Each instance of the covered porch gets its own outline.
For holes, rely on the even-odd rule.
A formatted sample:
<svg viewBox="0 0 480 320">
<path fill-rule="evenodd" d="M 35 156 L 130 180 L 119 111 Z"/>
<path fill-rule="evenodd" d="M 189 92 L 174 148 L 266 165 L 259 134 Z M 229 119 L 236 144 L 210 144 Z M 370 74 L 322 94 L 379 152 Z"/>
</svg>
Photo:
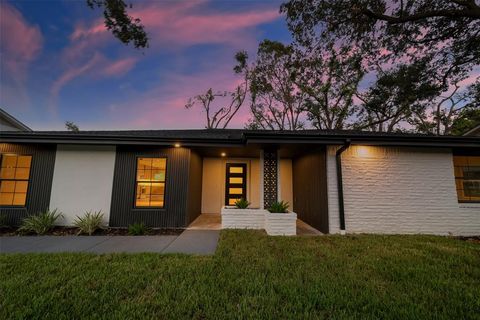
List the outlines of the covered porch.
<svg viewBox="0 0 480 320">
<path fill-rule="evenodd" d="M 191 149 L 201 160 L 201 164 L 197 170 L 201 172 L 201 182 L 198 183 L 200 190 L 199 216 L 194 219 L 188 228 L 197 229 L 221 229 L 221 211 L 223 206 L 231 206 L 239 199 L 246 199 L 250 204 L 249 208 L 268 209 L 275 201 L 284 201 L 289 203 L 289 211 L 295 212 L 298 218 L 297 227 L 297 234 L 311 234 L 328 233 L 328 223 L 326 182 L 326 160 L 325 147 L 320 145 L 316 146 L 288 145 L 273 146 L 251 145 L 242 148 L 234 147 L 212 147 Z"/>
</svg>

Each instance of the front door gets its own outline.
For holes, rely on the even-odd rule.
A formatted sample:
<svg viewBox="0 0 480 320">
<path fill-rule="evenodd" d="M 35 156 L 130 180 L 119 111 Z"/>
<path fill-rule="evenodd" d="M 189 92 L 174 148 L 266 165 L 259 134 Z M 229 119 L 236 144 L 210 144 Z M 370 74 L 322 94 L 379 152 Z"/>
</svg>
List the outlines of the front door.
<svg viewBox="0 0 480 320">
<path fill-rule="evenodd" d="M 242 199 L 246 199 L 246 180 L 247 176 L 246 171 L 247 167 L 245 163 L 226 163 L 226 170 L 225 201 L 225 205 L 234 205 L 237 200 Z"/>
</svg>

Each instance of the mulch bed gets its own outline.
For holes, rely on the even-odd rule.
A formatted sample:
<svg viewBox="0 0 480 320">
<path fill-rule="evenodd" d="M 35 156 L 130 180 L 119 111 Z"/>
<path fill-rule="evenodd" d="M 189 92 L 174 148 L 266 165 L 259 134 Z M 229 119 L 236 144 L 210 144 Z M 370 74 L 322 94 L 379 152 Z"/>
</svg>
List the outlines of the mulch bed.
<svg viewBox="0 0 480 320">
<path fill-rule="evenodd" d="M 99 236 L 128 236 L 128 228 L 106 228 L 108 229 L 98 230 L 92 235 Z M 78 229 L 73 227 L 55 227 L 44 235 L 62 236 L 71 235 L 78 235 Z M 184 229 L 150 229 L 147 235 L 149 236 L 164 235 L 178 235 L 184 231 Z M 34 234 L 22 234 L 17 232 L 17 228 L 6 227 L 2 227 L 0 230 L 0 236 L 19 236 L 17 235 L 37 236 Z"/>
</svg>

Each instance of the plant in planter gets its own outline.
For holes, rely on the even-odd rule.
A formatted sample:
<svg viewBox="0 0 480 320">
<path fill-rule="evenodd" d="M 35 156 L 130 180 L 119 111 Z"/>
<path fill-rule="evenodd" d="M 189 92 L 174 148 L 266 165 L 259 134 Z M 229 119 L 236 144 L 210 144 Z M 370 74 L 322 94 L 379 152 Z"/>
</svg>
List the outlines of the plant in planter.
<svg viewBox="0 0 480 320">
<path fill-rule="evenodd" d="M 56 208 L 54 211 L 47 210 L 36 215 L 32 215 L 27 217 L 23 220 L 22 224 L 18 231 L 22 233 L 34 233 L 40 235 L 44 234 L 53 229 L 55 223 L 59 218 L 63 216 L 61 212 L 58 212 Z"/>
<path fill-rule="evenodd" d="M 264 229 L 264 214 L 266 211 L 262 209 L 249 208 L 250 202 L 245 199 L 239 199 L 234 203 L 234 207 L 230 206 L 226 206 L 221 209 L 222 221 L 222 229 Z"/>
<path fill-rule="evenodd" d="M 245 199 L 242 198 L 242 199 L 237 200 L 235 203 L 235 207 L 238 209 L 247 209 L 249 207 L 250 203 L 250 202 Z"/>
<path fill-rule="evenodd" d="M 265 229 L 268 235 L 296 235 L 296 222 L 297 216 L 295 212 L 288 211 L 289 206 L 288 202 L 280 201 L 272 204 L 268 211 L 265 215 Z"/>
<path fill-rule="evenodd" d="M 79 228 L 78 234 L 84 233 L 90 235 L 92 235 L 96 230 L 104 228 L 103 223 L 103 213 L 100 211 L 96 211 L 92 213 L 91 211 L 87 211 L 83 217 L 77 216 L 76 220 L 74 221 L 74 225 Z"/>
<path fill-rule="evenodd" d="M 272 204 L 268 210 L 271 213 L 286 213 L 288 212 L 289 204 L 290 203 L 282 201 L 278 202 L 278 201 Z"/>
</svg>

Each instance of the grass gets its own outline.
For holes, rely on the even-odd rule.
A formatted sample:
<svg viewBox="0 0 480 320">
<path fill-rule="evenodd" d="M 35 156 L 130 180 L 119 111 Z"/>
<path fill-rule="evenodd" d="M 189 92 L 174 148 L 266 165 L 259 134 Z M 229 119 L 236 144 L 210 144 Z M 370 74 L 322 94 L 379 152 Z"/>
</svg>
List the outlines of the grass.
<svg viewBox="0 0 480 320">
<path fill-rule="evenodd" d="M 268 237 L 261 231 L 223 231 L 216 254 L 212 256 L 198 256 L 143 254 L 130 255 L 124 254 L 97 255 L 89 254 L 0 254 L 0 318 L 40 318 L 61 319 L 65 318 L 180 319 L 268 318 L 274 319 L 311 318 L 391 318 L 480 319 L 480 245 L 450 238 L 429 236 L 379 236 L 372 235 L 305 237 Z"/>
</svg>

